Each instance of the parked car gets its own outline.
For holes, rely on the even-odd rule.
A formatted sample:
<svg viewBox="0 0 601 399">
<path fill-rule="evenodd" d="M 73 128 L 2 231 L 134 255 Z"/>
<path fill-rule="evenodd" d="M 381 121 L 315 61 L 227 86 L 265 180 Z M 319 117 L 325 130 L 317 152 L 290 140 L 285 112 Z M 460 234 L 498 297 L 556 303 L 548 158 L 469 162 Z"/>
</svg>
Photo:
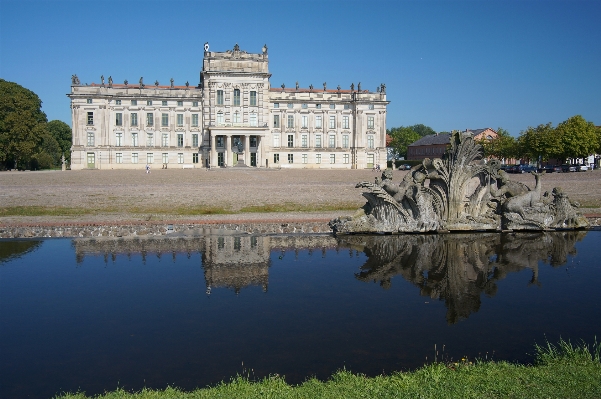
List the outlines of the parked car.
<svg viewBox="0 0 601 399">
<path fill-rule="evenodd" d="M 565 172 L 575 172 L 577 171 L 577 167 L 573 165 L 565 164 L 567 165 L 562 165 L 562 171 Z"/>
<path fill-rule="evenodd" d="M 553 168 L 554 172 L 559 173 L 563 172 L 562 171 L 562 167 L 560 166 L 554 166 Z"/>
<path fill-rule="evenodd" d="M 582 164 L 581 165 L 577 165 L 578 169 L 577 170 L 582 172 L 583 171 L 588 171 L 589 169 L 590 168 L 586 165 Z"/>
<path fill-rule="evenodd" d="M 536 172 L 537 170 L 538 169 L 534 166 L 530 165 L 519 165 L 519 173 L 525 174 L 524 173 Z"/>
<path fill-rule="evenodd" d="M 412 167 L 408 164 L 401 164 L 398 168 L 398 170 L 410 170 L 411 168 Z"/>
<path fill-rule="evenodd" d="M 550 165 L 545 165 L 538 169 L 538 172 L 552 173 L 555 172 L 555 167 Z"/>
<path fill-rule="evenodd" d="M 512 166 L 508 166 L 505 171 L 508 173 L 519 173 L 519 166 L 521 165 L 510 165 Z"/>
</svg>

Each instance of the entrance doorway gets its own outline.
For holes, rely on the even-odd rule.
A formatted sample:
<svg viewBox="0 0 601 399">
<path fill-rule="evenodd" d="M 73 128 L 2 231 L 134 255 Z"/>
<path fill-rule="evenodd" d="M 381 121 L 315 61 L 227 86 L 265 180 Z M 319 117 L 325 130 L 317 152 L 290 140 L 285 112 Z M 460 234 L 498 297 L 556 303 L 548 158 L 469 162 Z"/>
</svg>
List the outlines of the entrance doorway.
<svg viewBox="0 0 601 399">
<path fill-rule="evenodd" d="M 257 154 L 255 153 L 251 153 L 250 156 L 250 166 L 252 167 L 256 167 L 257 165 Z"/>
<path fill-rule="evenodd" d="M 90 169 L 94 169 L 95 167 L 95 153 L 87 153 L 87 167 Z"/>
<path fill-rule="evenodd" d="M 233 153 L 233 161 L 232 166 L 236 166 L 238 163 L 238 153 Z"/>
</svg>

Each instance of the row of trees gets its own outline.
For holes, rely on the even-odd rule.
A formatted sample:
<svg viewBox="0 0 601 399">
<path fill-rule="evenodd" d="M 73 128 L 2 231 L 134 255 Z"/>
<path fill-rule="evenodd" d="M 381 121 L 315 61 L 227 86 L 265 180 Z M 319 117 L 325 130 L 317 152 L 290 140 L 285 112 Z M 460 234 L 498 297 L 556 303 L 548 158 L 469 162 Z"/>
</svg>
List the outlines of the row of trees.
<svg viewBox="0 0 601 399">
<path fill-rule="evenodd" d="M 70 160 L 70 151 L 72 140 L 71 128 L 64 122 L 57 120 L 48 122 L 45 113 L 41 111 L 42 101 L 35 93 L 15 83 L 0 79 L 0 168 L 29 169 L 44 169 L 60 167 L 63 154 L 68 164 Z"/>
<path fill-rule="evenodd" d="M 481 143 L 487 156 L 492 156 L 502 159 L 530 159 L 547 161 L 553 158 L 562 162 L 571 158 L 585 158 L 592 154 L 601 154 L 601 128 L 586 120 L 581 115 L 576 115 L 559 124 L 555 127 L 550 123 L 533 127 L 529 127 L 516 138 L 512 136 L 503 128 L 497 128 L 498 137 L 492 140 L 483 139 Z M 392 138 L 391 146 L 397 155 L 406 157 L 408 145 L 427 135 L 436 133 L 431 127 L 421 125 L 393 128 L 386 131 Z"/>
</svg>

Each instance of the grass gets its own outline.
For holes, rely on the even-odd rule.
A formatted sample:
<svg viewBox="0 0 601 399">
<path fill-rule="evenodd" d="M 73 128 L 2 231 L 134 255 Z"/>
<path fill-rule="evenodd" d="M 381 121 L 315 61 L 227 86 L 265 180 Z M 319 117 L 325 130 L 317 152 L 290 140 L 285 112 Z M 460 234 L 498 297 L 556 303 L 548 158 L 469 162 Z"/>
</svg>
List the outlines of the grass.
<svg viewBox="0 0 601 399">
<path fill-rule="evenodd" d="M 470 362 L 466 360 L 456 363 L 433 363 L 411 372 L 400 372 L 384 376 L 368 377 L 343 370 L 336 373 L 327 382 L 311 378 L 299 386 L 290 386 L 279 376 L 265 378 L 254 382 L 245 377 L 239 376 L 226 383 L 221 383 L 213 387 L 186 392 L 170 387 L 164 390 L 144 389 L 133 394 L 120 389 L 95 397 L 106 399 L 120 399 L 223 398 L 442 398 L 595 398 L 601 398 L 601 345 L 596 342 L 590 347 L 583 342 L 576 345 L 561 339 L 557 345 L 549 344 L 535 347 L 535 363 L 531 365 L 521 365 L 507 362 L 481 361 Z M 89 398 L 83 393 L 68 394 L 55 397 L 62 399 L 80 399 Z"/>
</svg>

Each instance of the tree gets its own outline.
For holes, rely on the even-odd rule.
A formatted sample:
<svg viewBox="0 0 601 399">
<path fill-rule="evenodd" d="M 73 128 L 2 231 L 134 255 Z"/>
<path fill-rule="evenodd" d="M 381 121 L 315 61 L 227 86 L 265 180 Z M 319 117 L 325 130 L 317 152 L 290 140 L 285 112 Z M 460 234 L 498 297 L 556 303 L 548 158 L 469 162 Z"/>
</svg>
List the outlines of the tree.
<svg viewBox="0 0 601 399">
<path fill-rule="evenodd" d="M 400 127 L 388 130 L 387 134 L 392 137 L 391 147 L 396 155 L 402 157 L 407 157 L 407 146 L 420 139 L 422 137 L 410 127 Z"/>
<path fill-rule="evenodd" d="M 47 129 L 51 135 L 57 142 L 60 148 L 59 151 L 60 152 L 59 159 L 63 154 L 68 164 L 70 162 L 71 153 L 72 137 L 72 131 L 70 127 L 65 123 L 61 121 L 57 120 L 53 120 L 47 123 Z"/>
<path fill-rule="evenodd" d="M 27 164 L 41 142 L 41 138 L 44 134 L 47 120 L 46 116 L 41 110 L 41 101 L 35 93 L 15 83 L 0 79 L 0 162 L 15 164 L 13 168 Z"/>
<path fill-rule="evenodd" d="M 408 127 L 419 135 L 420 137 L 424 137 L 428 135 L 436 134 L 436 133 L 431 127 L 423 125 L 424 124 L 418 124 Z"/>
<path fill-rule="evenodd" d="M 563 150 L 562 143 L 556 130 L 553 128 L 551 122 L 545 125 L 541 124 L 535 128 L 530 127 L 525 131 L 521 132 L 518 141 L 518 152 L 520 156 L 526 156 L 535 159 L 540 159 L 545 161 L 551 158 L 562 158 L 561 154 Z"/>
<path fill-rule="evenodd" d="M 480 144 L 483 146 L 485 154 L 488 156 L 493 156 L 499 159 L 509 159 L 518 157 L 518 153 L 517 142 L 514 137 L 510 135 L 508 131 L 500 127 L 497 130 L 497 136 L 491 140 L 485 139 L 480 140 Z"/>
<path fill-rule="evenodd" d="M 576 115 L 559 124 L 556 129 L 558 137 L 561 143 L 562 150 L 558 157 L 563 159 L 570 158 L 584 158 L 597 152 L 600 146 L 598 133 L 596 128 L 592 122 L 587 122 L 581 115 Z"/>
</svg>

